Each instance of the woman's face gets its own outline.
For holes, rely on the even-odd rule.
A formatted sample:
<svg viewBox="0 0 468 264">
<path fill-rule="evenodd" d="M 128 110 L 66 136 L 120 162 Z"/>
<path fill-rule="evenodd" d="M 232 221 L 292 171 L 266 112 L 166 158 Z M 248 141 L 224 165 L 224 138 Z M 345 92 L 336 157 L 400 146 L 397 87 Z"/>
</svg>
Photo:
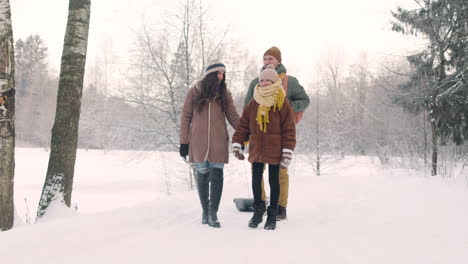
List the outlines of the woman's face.
<svg viewBox="0 0 468 264">
<path fill-rule="evenodd" d="M 221 82 L 224 78 L 224 73 L 226 72 L 222 71 L 218 71 L 217 73 L 218 83 L 222 83 Z"/>
<path fill-rule="evenodd" d="M 273 82 L 269 80 L 261 80 L 260 82 L 260 86 L 263 87 L 268 86 L 273 84 Z"/>
</svg>

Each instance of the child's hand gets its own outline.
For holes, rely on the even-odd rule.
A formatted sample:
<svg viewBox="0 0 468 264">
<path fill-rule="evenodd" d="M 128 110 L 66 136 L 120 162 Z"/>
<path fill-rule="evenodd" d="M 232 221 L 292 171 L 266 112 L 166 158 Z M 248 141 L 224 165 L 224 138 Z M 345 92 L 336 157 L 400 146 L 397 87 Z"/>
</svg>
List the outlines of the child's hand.
<svg viewBox="0 0 468 264">
<path fill-rule="evenodd" d="M 245 158 L 246 157 L 242 154 L 240 144 L 233 144 L 233 153 L 236 158 L 240 160 L 244 160 Z"/>
<path fill-rule="evenodd" d="M 283 149 L 282 158 L 280 163 L 280 167 L 284 169 L 287 169 L 291 162 L 292 156 L 292 150 L 287 149 Z"/>
<path fill-rule="evenodd" d="M 240 160 L 244 160 L 245 158 L 245 156 L 241 153 L 238 151 L 234 151 L 234 154 L 236 158 Z"/>
</svg>

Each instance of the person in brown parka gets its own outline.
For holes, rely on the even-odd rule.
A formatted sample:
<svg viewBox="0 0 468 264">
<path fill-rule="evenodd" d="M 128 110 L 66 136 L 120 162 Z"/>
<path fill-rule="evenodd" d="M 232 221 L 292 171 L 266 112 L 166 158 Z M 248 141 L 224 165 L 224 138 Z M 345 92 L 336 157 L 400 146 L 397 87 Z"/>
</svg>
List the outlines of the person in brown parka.
<svg viewBox="0 0 468 264">
<path fill-rule="evenodd" d="M 297 126 L 301 120 L 305 111 L 310 104 L 310 99 L 305 90 L 297 78 L 288 74 L 285 66 L 282 62 L 282 55 L 280 49 L 274 46 L 265 51 L 263 55 L 263 66 L 261 70 L 271 67 L 278 73 L 278 77 L 282 80 L 283 88 L 286 94 L 286 97 L 290 102 L 295 112 L 295 122 Z M 289 191 L 289 176 L 288 169 L 280 168 L 279 176 L 280 186 L 280 192 L 278 204 L 277 220 L 287 220 L 287 211 Z M 254 89 L 259 82 L 259 78 L 257 77 L 251 81 L 246 95 L 244 101 L 244 108 L 248 104 L 253 97 Z M 262 182 L 262 198 L 265 202 L 266 197 Z"/>
<path fill-rule="evenodd" d="M 254 213 L 249 222 L 249 227 L 256 228 L 263 220 L 263 214 L 267 211 L 267 219 L 264 228 L 268 230 L 274 230 L 276 227 L 276 218 L 280 187 L 279 182 L 279 169 L 288 167 L 292 158 L 292 154 L 296 143 L 296 136 L 294 110 L 285 95 L 282 85 L 282 83 L 274 69 L 266 69 L 260 73 L 259 84 L 255 87 L 253 97 L 245 108 L 232 139 L 234 155 L 240 160 L 244 159 L 241 149 L 245 138 L 249 136 L 249 143 L 250 147 L 248 160 L 252 163 L 252 187 L 254 198 Z M 262 188 L 261 186 L 263 171 L 265 163 L 269 163 L 270 204 L 267 210 L 265 203 L 262 199 Z"/>
<path fill-rule="evenodd" d="M 181 114 L 180 123 L 180 155 L 185 159 L 189 154 L 189 163 L 195 163 L 197 174 L 197 186 L 200 202 L 203 210 L 202 217 L 202 224 L 208 224 L 209 226 L 219 228 L 220 224 L 217 215 L 218 210 L 223 188 L 223 172 L 224 164 L 228 162 L 229 153 L 228 149 L 229 143 L 229 137 L 226 124 L 226 118 L 234 129 L 239 124 L 239 116 L 233 102 L 232 95 L 226 87 L 225 78 L 225 65 L 218 61 L 212 61 L 206 68 L 204 74 L 204 78 L 188 91 Z"/>
</svg>

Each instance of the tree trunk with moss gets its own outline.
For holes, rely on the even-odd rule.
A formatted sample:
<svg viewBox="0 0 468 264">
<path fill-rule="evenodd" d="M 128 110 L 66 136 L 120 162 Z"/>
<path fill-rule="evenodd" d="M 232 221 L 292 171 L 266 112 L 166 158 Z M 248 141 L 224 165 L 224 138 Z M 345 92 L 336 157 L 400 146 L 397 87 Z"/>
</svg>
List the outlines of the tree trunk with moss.
<svg viewBox="0 0 468 264">
<path fill-rule="evenodd" d="M 14 174 L 15 162 L 14 158 L 15 140 L 15 128 L 14 124 L 15 104 L 14 91 L 15 93 L 14 72 L 14 51 L 12 30 L 10 5 L 9 0 L 0 0 L 0 231 L 11 229 L 13 227 L 14 219 Z"/>
<path fill-rule="evenodd" d="M 78 131 L 85 66 L 89 26 L 90 16 L 90 0 L 70 0 L 68 19 L 61 62 L 61 67 L 57 100 L 56 114 L 52 132 L 50 154 L 48 168 L 44 185 L 37 213 L 38 218 L 42 217 L 46 212 L 48 207 L 52 201 L 57 200 L 60 202 L 64 202 L 66 206 L 71 207 L 71 199 L 78 138 Z"/>
</svg>

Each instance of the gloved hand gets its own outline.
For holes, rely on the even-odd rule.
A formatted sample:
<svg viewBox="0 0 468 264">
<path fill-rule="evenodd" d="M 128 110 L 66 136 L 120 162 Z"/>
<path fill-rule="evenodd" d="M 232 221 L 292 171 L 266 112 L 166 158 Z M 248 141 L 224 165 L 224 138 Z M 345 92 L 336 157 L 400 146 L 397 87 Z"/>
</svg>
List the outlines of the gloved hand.
<svg viewBox="0 0 468 264">
<path fill-rule="evenodd" d="M 245 158 L 245 157 L 241 151 L 241 149 L 240 144 L 236 143 L 234 144 L 233 145 L 233 153 L 236 158 L 240 160 L 244 160 Z"/>
<path fill-rule="evenodd" d="M 292 150 L 287 149 L 283 149 L 282 158 L 281 157 L 280 167 L 283 169 L 287 169 L 291 162 L 292 156 Z"/>
<path fill-rule="evenodd" d="M 184 158 L 185 160 L 187 155 L 188 155 L 189 149 L 189 144 L 180 144 L 180 148 L 179 150 L 180 156 Z"/>
</svg>

